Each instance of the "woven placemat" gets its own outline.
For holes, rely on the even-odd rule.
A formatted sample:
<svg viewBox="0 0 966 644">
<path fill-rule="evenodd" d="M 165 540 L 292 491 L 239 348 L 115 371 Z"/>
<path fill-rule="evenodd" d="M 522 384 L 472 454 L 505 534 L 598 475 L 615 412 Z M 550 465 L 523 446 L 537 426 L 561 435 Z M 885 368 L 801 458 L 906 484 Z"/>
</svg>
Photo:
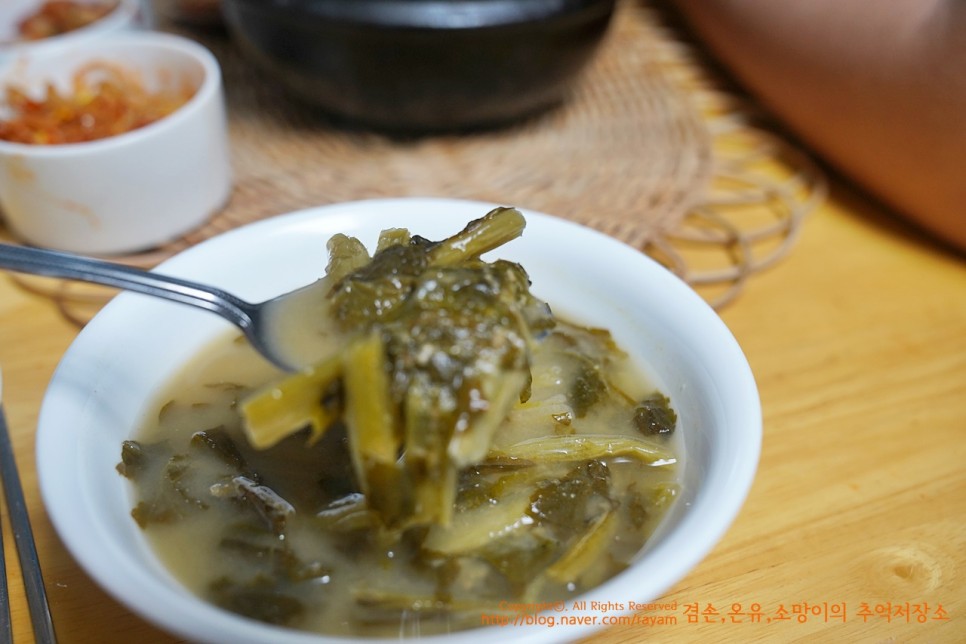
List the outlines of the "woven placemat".
<svg viewBox="0 0 966 644">
<path fill-rule="evenodd" d="M 344 201 L 389 196 L 438 196 L 484 200 L 547 212 L 588 225 L 649 253 L 689 282 L 717 308 L 733 300 L 749 276 L 777 261 L 791 246 L 804 218 L 823 196 L 823 179 L 809 160 L 776 135 L 758 126 L 753 110 L 722 90 L 706 64 L 645 3 L 623 0 L 599 52 L 566 102 L 558 109 L 504 130 L 403 140 L 341 128 L 318 113 L 292 101 L 241 57 L 225 33 L 190 31 L 164 23 L 160 28 L 181 32 L 209 46 L 223 67 L 236 187 L 227 206 L 200 229 L 154 252 L 118 259 L 148 268 L 193 244 L 246 223 L 290 211 Z M 33 278 L 20 280 L 24 286 L 52 296 L 67 316 L 83 324 L 111 293 L 105 289 Z"/>
</svg>

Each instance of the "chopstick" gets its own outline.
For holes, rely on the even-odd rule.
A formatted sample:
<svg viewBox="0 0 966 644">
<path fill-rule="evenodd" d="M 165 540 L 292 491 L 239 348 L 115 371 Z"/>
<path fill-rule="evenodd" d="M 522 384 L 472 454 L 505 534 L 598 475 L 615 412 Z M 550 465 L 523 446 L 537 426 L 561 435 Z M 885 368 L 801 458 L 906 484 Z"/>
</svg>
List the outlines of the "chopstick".
<svg viewBox="0 0 966 644">
<path fill-rule="evenodd" d="M 6 572 L 5 555 L 3 544 L 3 540 L 2 525 L 0 525 L 0 644 L 12 644 L 12 628 Z M 0 406 L 0 415 L 2 415 L 2 406 Z"/>
<path fill-rule="evenodd" d="M 0 474 L 15 544 L 19 559 L 35 639 L 38 644 L 54 644 L 56 640 L 39 561 L 24 497 L 2 404 L 0 397 Z M 0 396 L 2 396 L 2 373 L 0 373 Z M 4 569 L 4 581 L 6 576 Z"/>
</svg>

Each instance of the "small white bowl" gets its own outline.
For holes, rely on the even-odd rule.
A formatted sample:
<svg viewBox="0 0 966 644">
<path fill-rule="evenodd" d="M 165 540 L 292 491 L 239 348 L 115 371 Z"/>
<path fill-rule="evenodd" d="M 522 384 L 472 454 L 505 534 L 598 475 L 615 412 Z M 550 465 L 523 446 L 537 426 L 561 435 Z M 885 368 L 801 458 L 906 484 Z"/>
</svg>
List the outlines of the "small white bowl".
<svg viewBox="0 0 966 644">
<path fill-rule="evenodd" d="M 196 88 L 194 95 L 175 112 L 147 126 L 111 137 L 88 142 L 52 145 L 37 145 L 0 141 L 0 211 L 13 233 L 30 244 L 87 254 L 113 254 L 139 251 L 167 242 L 199 226 L 226 202 L 232 188 L 223 90 L 220 67 L 208 49 L 184 37 L 146 32 L 112 35 L 41 55 L 22 55 L 0 68 L 0 91 L 13 84 L 33 93 L 42 92 L 46 82 L 53 82 L 65 93 L 78 68 L 93 61 L 106 61 L 136 72 L 148 89 L 156 89 L 166 83 L 187 83 Z"/>
<path fill-rule="evenodd" d="M 644 365 L 677 411 L 683 440 L 683 492 L 653 539 L 631 567 L 580 599 L 609 602 L 611 616 L 632 611 L 628 601 L 646 602 L 660 597 L 704 557 L 725 532 L 743 504 L 756 470 L 762 430 L 759 399 L 753 375 L 735 339 L 714 312 L 686 285 L 648 257 L 600 233 L 557 218 L 526 211 L 527 225 L 524 235 L 491 254 L 521 263 L 531 276 L 534 293 L 580 321 L 609 328 L 618 343 Z M 128 439 L 158 391 L 196 352 L 226 331 L 226 323 L 214 315 L 133 294 L 121 294 L 88 324 L 62 359 L 43 402 L 37 435 L 37 460 L 40 488 L 50 517 L 63 540 L 80 565 L 115 598 L 149 621 L 191 641 L 245 644 L 362 644 L 376 640 L 316 636 L 255 622 L 217 608 L 190 594 L 166 572 L 130 515 L 132 496 L 128 481 L 115 472 L 122 440 Z M 258 222 L 206 241 L 159 266 L 158 272 L 209 282 L 256 302 L 316 280 L 325 268 L 325 242 L 336 232 L 356 236 L 371 249 L 381 229 L 402 226 L 433 240 L 449 235 L 492 208 L 490 204 L 448 200 L 404 199 L 357 202 L 309 210 Z M 595 624 L 549 628 L 544 625 L 484 628 L 425 638 L 440 644 L 495 644 L 569 641 L 603 626 L 601 617 Z"/>
<path fill-rule="evenodd" d="M 114 33 L 138 29 L 143 21 L 143 15 L 141 0 L 119 0 L 117 7 L 100 19 L 73 31 L 38 40 L 23 40 L 19 34 L 19 23 L 26 17 L 34 13 L 41 8 L 46 0 L 3 0 L 0 4 L 0 63 L 24 55 L 32 55 L 52 53 L 59 49 Z M 94 2 L 94 0 L 81 0 L 87 2 Z"/>
</svg>

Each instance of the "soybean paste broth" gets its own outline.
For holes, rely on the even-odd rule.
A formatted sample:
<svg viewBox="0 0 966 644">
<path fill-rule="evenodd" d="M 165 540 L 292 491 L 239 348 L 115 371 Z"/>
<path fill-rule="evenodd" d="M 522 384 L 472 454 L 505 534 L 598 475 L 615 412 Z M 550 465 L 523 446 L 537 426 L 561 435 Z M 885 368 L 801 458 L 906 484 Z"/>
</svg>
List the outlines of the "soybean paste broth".
<svg viewBox="0 0 966 644">
<path fill-rule="evenodd" d="M 258 619 L 318 633 L 396 637 L 479 627 L 482 615 L 496 613 L 501 602 L 557 600 L 575 596 L 623 570 L 642 548 L 677 494 L 677 471 L 672 457 L 648 464 L 627 455 L 524 466 L 526 459 L 499 459 L 461 472 L 457 511 L 451 529 L 413 529 L 398 538 L 381 537 L 362 514 L 344 511 L 359 500 L 342 428 L 333 428 L 311 447 L 299 433 L 262 452 L 250 448 L 242 432 L 238 401 L 279 375 L 239 337 L 220 338 L 170 382 L 135 437 L 147 466 L 118 465 L 134 482 L 135 515 L 164 566 L 193 593 L 227 609 Z M 578 418 L 568 397 L 580 363 L 562 358 L 575 342 L 597 346 L 597 335 L 560 322 L 564 334 L 553 334 L 538 344 L 532 359 L 532 396 L 526 404 L 518 404 L 492 440 L 495 452 L 546 436 L 608 435 L 640 439 L 645 429 L 633 420 L 636 405 L 656 391 L 639 368 L 616 352 L 610 356 L 609 376 L 625 397 L 593 405 Z M 257 480 L 295 510 L 280 535 L 265 527 L 265 516 L 224 494 L 226 483 L 240 472 L 257 473 Z M 605 511 L 610 518 L 605 549 L 570 579 L 546 575 Z M 644 437 L 676 455 L 679 444 L 672 433 Z M 228 436 L 241 458 L 225 458 L 226 451 L 209 447 Z"/>
</svg>

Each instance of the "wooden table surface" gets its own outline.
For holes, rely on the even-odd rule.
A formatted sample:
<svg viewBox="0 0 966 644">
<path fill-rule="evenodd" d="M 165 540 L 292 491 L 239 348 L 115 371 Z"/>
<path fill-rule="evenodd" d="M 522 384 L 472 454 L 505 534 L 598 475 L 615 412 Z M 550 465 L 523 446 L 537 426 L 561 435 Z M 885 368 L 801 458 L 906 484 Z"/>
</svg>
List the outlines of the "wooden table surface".
<svg viewBox="0 0 966 644">
<path fill-rule="evenodd" d="M 759 472 L 746 504 L 727 535 L 704 561 L 660 600 L 669 606 L 642 614 L 655 622 L 610 627 L 590 640 L 607 644 L 642 641 L 737 641 L 966 642 L 966 261 L 925 239 L 864 198 L 835 185 L 830 201 L 810 217 L 790 257 L 750 281 L 742 296 L 721 313 L 745 351 L 759 383 L 764 413 L 764 439 Z M 174 641 L 113 601 L 92 582 L 66 552 L 44 512 L 35 477 L 33 435 L 44 390 L 59 359 L 78 331 L 47 299 L 21 291 L 6 275 L 0 275 L 0 364 L 3 370 L 3 396 L 60 642 L 136 642 L 148 644 Z M 31 642 L 30 624 L 5 509 L 4 531 L 16 642 Z"/>
</svg>

